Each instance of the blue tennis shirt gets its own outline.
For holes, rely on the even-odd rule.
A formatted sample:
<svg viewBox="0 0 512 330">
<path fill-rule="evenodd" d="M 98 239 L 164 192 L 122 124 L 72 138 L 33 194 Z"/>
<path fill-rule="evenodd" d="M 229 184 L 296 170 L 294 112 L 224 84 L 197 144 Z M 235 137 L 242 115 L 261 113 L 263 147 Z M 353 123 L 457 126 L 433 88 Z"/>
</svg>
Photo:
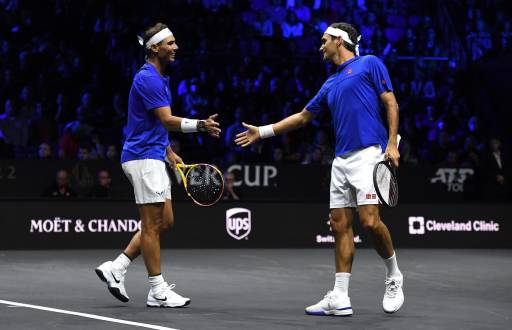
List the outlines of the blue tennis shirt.
<svg viewBox="0 0 512 330">
<path fill-rule="evenodd" d="M 165 149 L 169 142 L 167 129 L 163 126 L 158 118 L 152 110 L 159 107 L 171 106 L 172 99 L 169 87 L 169 77 L 162 77 L 152 64 L 146 63 L 139 70 L 135 76 L 130 91 L 128 105 L 127 132 L 126 140 L 124 144 L 121 156 L 121 163 L 138 159 L 153 159 L 165 161 Z"/>
<path fill-rule="evenodd" d="M 316 115 L 325 110 L 331 110 L 336 140 L 335 153 L 336 157 L 341 156 L 347 153 L 373 145 L 379 144 L 384 152 L 387 145 L 388 137 L 387 130 L 384 124 L 380 109 L 380 93 L 393 90 L 388 71 L 380 59 L 373 55 L 357 56 L 345 62 L 338 67 L 336 72 L 328 78 L 318 92 L 304 108 Z"/>
</svg>

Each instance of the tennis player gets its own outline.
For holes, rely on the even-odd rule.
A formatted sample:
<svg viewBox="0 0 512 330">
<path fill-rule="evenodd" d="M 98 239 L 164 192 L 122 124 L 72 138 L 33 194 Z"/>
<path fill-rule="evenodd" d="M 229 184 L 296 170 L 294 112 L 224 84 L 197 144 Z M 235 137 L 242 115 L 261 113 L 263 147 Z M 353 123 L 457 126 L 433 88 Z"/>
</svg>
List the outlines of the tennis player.
<svg viewBox="0 0 512 330">
<path fill-rule="evenodd" d="M 189 304 L 190 300 L 173 291 L 174 284 L 168 285 L 161 273 L 160 250 L 160 232 L 172 226 L 174 221 L 171 200 L 171 188 L 164 161 L 166 156 L 172 168 L 183 161 L 169 146 L 168 131 L 188 133 L 197 132 L 206 132 L 210 135 L 218 138 L 221 131 L 214 115 L 205 120 L 197 120 L 177 117 L 172 115 L 171 106 L 172 100 L 169 88 L 169 78 L 163 75 L 168 63 L 174 62 L 178 46 L 173 34 L 165 24 L 158 23 L 145 31 L 144 37 L 138 40 L 144 46 L 146 54 L 146 62 L 135 75 L 129 95 L 127 134 L 121 157 L 122 168 L 133 186 L 135 199 L 141 219 L 141 230 L 135 234 L 126 248 L 114 261 L 107 261 L 96 268 L 96 273 L 107 285 L 108 289 L 115 297 L 124 302 L 129 300 L 124 283 L 127 269 L 131 262 L 142 252 L 149 278 L 150 288 L 147 299 L 147 307 L 181 307 Z"/>
<path fill-rule="evenodd" d="M 349 23 L 335 23 L 326 29 L 322 37 L 320 50 L 325 61 L 330 61 L 337 65 L 337 71 L 328 78 L 318 92 L 301 112 L 292 115 L 274 124 L 258 127 L 243 123 L 247 130 L 237 135 L 235 141 L 237 145 L 247 146 L 259 140 L 300 128 L 308 124 L 314 116 L 323 111 L 331 111 L 336 137 L 335 158 L 332 164 L 330 194 L 331 226 L 335 235 L 335 259 L 336 271 L 334 288 L 318 303 L 306 308 L 306 313 L 312 315 L 331 315 L 348 316 L 354 314 L 348 293 L 354 250 L 352 222 L 357 207 L 362 227 L 367 230 L 374 242 L 377 252 L 383 259 L 386 268 L 385 289 L 382 305 L 385 312 L 393 313 L 399 310 L 405 300 L 402 289 L 403 277 L 397 265 L 397 260 L 389 231 L 380 218 L 378 201 L 373 183 L 373 167 L 383 157 L 382 152 L 395 166 L 399 166 L 399 153 L 397 147 L 398 107 L 388 72 L 383 63 L 373 55 L 359 56 L 358 47 L 360 36 L 356 29 Z M 381 116 L 380 103 L 385 106 L 387 121 L 387 130 Z"/>
</svg>

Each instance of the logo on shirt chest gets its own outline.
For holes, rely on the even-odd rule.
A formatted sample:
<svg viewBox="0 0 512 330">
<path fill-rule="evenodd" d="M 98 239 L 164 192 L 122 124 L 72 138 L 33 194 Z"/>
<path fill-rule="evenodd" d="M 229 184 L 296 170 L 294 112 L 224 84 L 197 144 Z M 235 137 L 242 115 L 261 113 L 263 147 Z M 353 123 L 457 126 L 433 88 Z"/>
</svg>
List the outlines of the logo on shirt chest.
<svg viewBox="0 0 512 330">
<path fill-rule="evenodd" d="M 353 70 L 352 72 L 352 68 L 348 68 L 347 72 L 347 76 L 348 75 L 352 74 Z"/>
</svg>

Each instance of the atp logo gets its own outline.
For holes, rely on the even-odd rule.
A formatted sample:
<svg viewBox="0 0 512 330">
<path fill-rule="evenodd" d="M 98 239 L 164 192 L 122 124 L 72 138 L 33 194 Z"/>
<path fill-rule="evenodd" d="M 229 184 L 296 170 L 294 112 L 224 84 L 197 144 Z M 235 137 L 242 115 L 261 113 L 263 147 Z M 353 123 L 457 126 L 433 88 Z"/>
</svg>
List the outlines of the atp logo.
<svg viewBox="0 0 512 330">
<path fill-rule="evenodd" d="M 435 176 L 430 178 L 430 183 L 442 183 L 446 185 L 447 191 L 454 192 L 464 192 L 464 183 L 467 178 L 474 175 L 474 170 L 470 168 L 439 168 L 435 174 Z"/>
<path fill-rule="evenodd" d="M 414 235 L 421 235 L 425 234 L 425 228 L 424 217 L 412 217 L 412 216 L 408 218 L 409 226 L 409 234 Z"/>
<path fill-rule="evenodd" d="M 234 208 L 226 210 L 226 230 L 229 235 L 237 240 L 240 240 L 247 237 L 251 231 L 251 212 L 249 209 L 241 208 Z"/>
</svg>

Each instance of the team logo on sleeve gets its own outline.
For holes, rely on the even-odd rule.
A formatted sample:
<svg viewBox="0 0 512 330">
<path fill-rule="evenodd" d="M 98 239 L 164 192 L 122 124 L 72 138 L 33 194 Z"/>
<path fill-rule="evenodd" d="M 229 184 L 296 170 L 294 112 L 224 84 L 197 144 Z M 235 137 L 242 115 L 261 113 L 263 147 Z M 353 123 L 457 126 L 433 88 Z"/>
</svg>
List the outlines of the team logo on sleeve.
<svg viewBox="0 0 512 330">
<path fill-rule="evenodd" d="M 241 208 L 234 208 L 226 210 L 226 229 L 228 234 L 235 239 L 240 240 L 248 236 L 251 230 L 251 212 L 249 209 Z"/>
</svg>

